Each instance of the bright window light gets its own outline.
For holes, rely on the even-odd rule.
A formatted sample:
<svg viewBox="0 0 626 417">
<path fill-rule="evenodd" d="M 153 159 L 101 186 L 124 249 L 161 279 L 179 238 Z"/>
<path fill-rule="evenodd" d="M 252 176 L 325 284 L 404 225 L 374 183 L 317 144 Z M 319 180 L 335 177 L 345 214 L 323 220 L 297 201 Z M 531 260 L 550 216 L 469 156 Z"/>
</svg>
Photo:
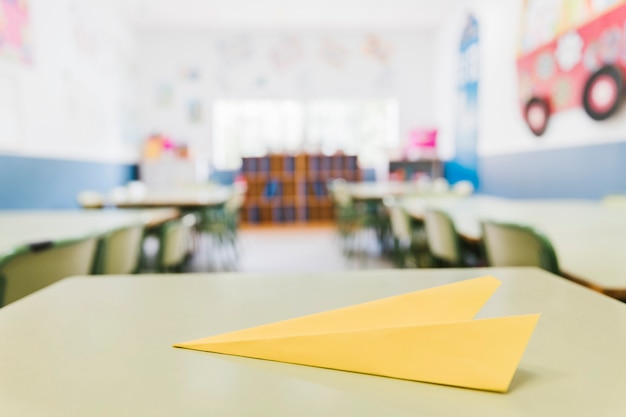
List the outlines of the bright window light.
<svg viewBox="0 0 626 417">
<path fill-rule="evenodd" d="M 398 106 L 396 100 L 328 100 L 299 101 L 291 100 L 220 100 L 215 103 L 213 117 L 214 123 L 213 162 L 216 169 L 233 170 L 239 168 L 242 157 L 262 156 L 268 153 L 301 152 L 332 154 L 339 152 L 358 155 L 361 167 L 373 167 L 387 156 L 387 150 L 398 146 Z"/>
</svg>

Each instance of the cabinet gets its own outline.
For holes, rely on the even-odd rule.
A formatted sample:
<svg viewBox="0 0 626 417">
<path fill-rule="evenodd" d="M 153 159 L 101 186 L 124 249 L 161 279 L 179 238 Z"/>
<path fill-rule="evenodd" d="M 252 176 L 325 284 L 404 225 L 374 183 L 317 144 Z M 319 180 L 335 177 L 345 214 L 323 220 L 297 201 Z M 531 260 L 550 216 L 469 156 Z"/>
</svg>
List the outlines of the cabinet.
<svg viewBox="0 0 626 417">
<path fill-rule="evenodd" d="M 248 192 L 241 219 L 247 223 L 258 224 L 318 221 L 328 221 L 333 219 L 333 206 L 326 187 L 327 182 L 336 178 L 343 178 L 349 181 L 360 181 L 362 177 L 356 156 L 339 154 L 330 156 L 322 155 L 301 154 L 295 155 L 274 154 L 263 157 L 242 158 L 242 174 L 248 183 Z"/>
<path fill-rule="evenodd" d="M 441 162 L 436 159 L 419 159 L 414 161 L 403 160 L 391 161 L 389 163 L 389 173 L 396 176 L 396 179 L 401 180 L 412 180 L 417 176 L 423 174 L 427 175 L 432 179 L 442 176 L 443 172 Z"/>
</svg>

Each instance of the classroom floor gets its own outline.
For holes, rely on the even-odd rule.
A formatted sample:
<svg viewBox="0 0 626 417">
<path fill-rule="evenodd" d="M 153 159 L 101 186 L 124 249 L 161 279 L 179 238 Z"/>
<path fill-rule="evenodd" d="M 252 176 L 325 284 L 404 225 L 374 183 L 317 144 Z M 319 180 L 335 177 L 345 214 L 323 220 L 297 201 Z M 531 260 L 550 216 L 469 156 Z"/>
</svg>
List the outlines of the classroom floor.
<svg viewBox="0 0 626 417">
<path fill-rule="evenodd" d="M 206 236 L 199 242 L 195 257 L 191 261 L 188 269 L 193 272 L 220 271 L 255 272 L 263 273 L 298 272 L 320 272 L 346 270 L 394 268 L 392 262 L 381 255 L 373 236 L 364 235 L 359 243 L 361 250 L 358 255 L 345 256 L 342 250 L 342 245 L 336 234 L 334 225 L 317 225 L 311 226 L 269 227 L 244 228 L 240 231 L 238 259 L 228 247 L 224 248 L 209 240 Z"/>
</svg>

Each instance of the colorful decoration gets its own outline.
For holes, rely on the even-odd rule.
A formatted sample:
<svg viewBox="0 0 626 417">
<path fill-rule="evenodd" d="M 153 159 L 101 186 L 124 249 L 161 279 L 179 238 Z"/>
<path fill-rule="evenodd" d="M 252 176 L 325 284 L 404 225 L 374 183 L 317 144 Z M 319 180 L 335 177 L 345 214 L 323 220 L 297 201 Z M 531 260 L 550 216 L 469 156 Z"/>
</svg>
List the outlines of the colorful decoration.
<svg viewBox="0 0 626 417">
<path fill-rule="evenodd" d="M 452 184 L 463 179 L 472 182 L 474 188 L 478 188 L 478 176 L 477 172 L 478 166 L 477 146 L 478 136 L 478 97 L 480 73 L 479 56 L 479 28 L 478 21 L 469 14 L 463 34 L 459 50 L 459 77 L 457 81 L 457 109 L 455 135 L 455 156 L 446 166 L 446 176 Z"/>
<path fill-rule="evenodd" d="M 545 129 L 551 113 L 578 107 L 583 107 L 589 116 L 596 120 L 606 119 L 616 112 L 621 103 L 623 77 L 626 70 L 626 0 L 528 0 L 525 5 L 520 54 L 517 60 L 519 78 L 520 106 L 526 120 L 534 134 L 541 135 Z M 539 117 L 538 113 L 542 111 L 546 113 Z"/>
<path fill-rule="evenodd" d="M 392 51 L 391 46 L 384 41 L 378 36 L 374 35 L 371 35 L 366 38 L 364 46 L 364 51 L 366 55 L 382 63 L 387 63 L 391 58 Z"/>
<path fill-rule="evenodd" d="M 29 9 L 26 0 L 0 0 L 0 56 L 7 56 L 15 58 L 29 64 L 32 60 L 31 51 L 30 20 L 29 15 Z"/>
<path fill-rule="evenodd" d="M 436 158 L 437 136 L 438 132 L 437 129 L 425 128 L 415 128 L 409 134 L 409 139 L 403 150 L 403 157 L 408 160 L 416 160 L 420 158 Z"/>
</svg>

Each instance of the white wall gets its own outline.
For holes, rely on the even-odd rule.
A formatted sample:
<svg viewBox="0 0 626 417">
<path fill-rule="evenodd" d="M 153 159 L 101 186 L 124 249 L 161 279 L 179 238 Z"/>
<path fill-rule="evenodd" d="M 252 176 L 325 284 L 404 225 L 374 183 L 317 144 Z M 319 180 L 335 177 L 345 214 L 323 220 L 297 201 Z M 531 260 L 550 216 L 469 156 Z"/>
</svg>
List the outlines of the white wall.
<svg viewBox="0 0 626 417">
<path fill-rule="evenodd" d="M 31 65 L 0 54 L 0 87 L 2 94 L 0 105 L 6 112 L 0 119 L 0 154 L 120 162 L 136 161 L 138 154 L 138 136 L 132 122 L 134 103 L 132 72 L 135 52 L 132 33 L 122 19 L 106 6 L 106 0 L 29 0 L 33 52 Z"/>
<path fill-rule="evenodd" d="M 528 129 L 522 117 L 517 94 L 517 72 L 515 64 L 520 20 L 523 0 L 469 0 L 464 8 L 447 20 L 438 32 L 437 73 L 437 95 L 440 99 L 437 109 L 437 119 L 442 127 L 441 143 L 443 156 L 450 159 L 454 154 L 454 126 L 456 67 L 459 46 L 466 13 L 471 12 L 477 17 L 480 26 L 481 74 L 479 89 L 479 116 L 480 120 L 478 146 L 478 155 L 487 156 L 600 144 L 626 140 L 626 106 L 609 120 L 601 122 L 595 122 L 587 116 L 582 108 L 565 111 L 552 115 L 547 131 L 538 139 Z"/>
<path fill-rule="evenodd" d="M 212 102 L 220 98 L 280 98 L 293 99 L 326 98 L 398 98 L 400 111 L 400 138 L 405 139 L 414 127 L 433 126 L 435 121 L 432 100 L 434 91 L 432 58 L 435 48 L 433 33 L 416 31 L 388 31 L 375 34 L 388 51 L 388 58 L 379 60 L 364 53 L 364 44 L 370 33 L 353 31 L 275 31 L 249 30 L 241 32 L 213 32 L 207 31 L 179 32 L 145 30 L 138 35 L 138 44 L 141 79 L 141 125 L 143 135 L 156 130 L 170 135 L 176 140 L 191 143 L 198 153 L 210 157 Z M 189 123 L 186 104 L 191 100 L 200 100 L 203 108 L 203 120 L 198 123 Z M 196 81 L 185 78 L 185 72 L 191 69 L 198 71 L 199 77 Z M 162 89 L 171 89 L 171 101 L 165 105 L 158 100 L 168 99 Z"/>
</svg>

